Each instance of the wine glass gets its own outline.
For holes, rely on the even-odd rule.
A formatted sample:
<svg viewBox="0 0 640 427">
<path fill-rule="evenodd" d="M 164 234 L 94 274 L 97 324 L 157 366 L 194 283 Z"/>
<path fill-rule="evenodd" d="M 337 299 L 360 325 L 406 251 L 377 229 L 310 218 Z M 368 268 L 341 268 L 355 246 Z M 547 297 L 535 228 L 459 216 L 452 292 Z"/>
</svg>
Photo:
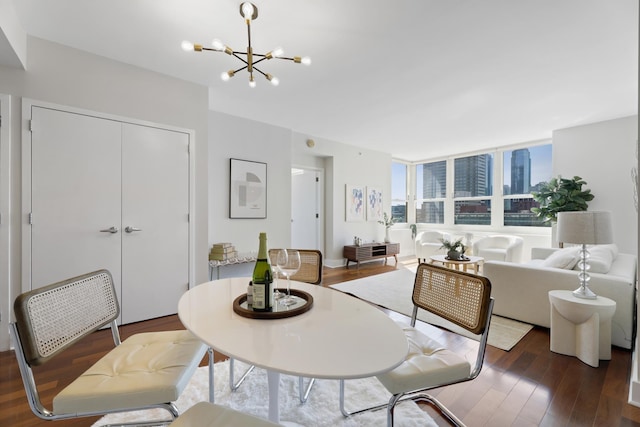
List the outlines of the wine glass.
<svg viewBox="0 0 640 427">
<path fill-rule="evenodd" d="M 280 302 L 282 305 L 289 306 L 295 304 L 295 299 L 291 297 L 290 290 L 290 277 L 299 270 L 301 261 L 299 251 L 293 250 L 281 249 L 278 253 L 276 262 L 279 270 L 287 279 L 287 296 L 281 299 Z"/>
<path fill-rule="evenodd" d="M 276 264 L 272 266 L 273 271 L 274 275 L 274 299 L 278 300 L 284 296 L 284 294 L 285 293 L 278 291 L 280 274 L 281 274 L 280 268 L 277 264 L 277 257 L 276 260 Z"/>
</svg>

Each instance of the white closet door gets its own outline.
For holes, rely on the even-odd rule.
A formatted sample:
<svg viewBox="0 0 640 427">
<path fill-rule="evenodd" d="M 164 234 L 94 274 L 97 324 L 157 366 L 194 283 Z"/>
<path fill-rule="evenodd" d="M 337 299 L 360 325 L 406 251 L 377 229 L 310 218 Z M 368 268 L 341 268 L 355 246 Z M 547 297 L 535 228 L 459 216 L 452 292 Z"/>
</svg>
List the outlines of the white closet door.
<svg viewBox="0 0 640 427">
<path fill-rule="evenodd" d="M 127 323 L 176 313 L 179 298 L 188 289 L 189 241 L 189 171 L 188 134 L 132 124 L 123 124 L 122 155 L 123 180 L 122 193 L 122 279 L 123 322 Z M 133 231 L 127 232 L 127 227 L 133 227 Z"/>
<path fill-rule="evenodd" d="M 121 123 L 78 114 L 32 106 L 31 168 L 32 172 L 32 224 L 31 287 L 35 288 L 105 267 L 112 273 L 118 291 L 121 277 L 120 260 L 121 234 L 120 226 L 121 206 L 121 162 L 120 157 Z M 115 227 L 118 231 L 114 233 L 100 231 Z"/>
</svg>

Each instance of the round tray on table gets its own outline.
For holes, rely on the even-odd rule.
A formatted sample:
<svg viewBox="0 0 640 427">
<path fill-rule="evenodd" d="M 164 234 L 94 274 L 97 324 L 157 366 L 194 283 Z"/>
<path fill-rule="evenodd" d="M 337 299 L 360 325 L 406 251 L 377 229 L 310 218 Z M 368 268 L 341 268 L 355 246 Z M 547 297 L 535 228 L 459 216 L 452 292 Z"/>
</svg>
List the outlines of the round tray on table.
<svg viewBox="0 0 640 427">
<path fill-rule="evenodd" d="M 233 308 L 234 312 L 241 316 L 256 319 L 275 319 L 291 317 L 301 314 L 309 310 L 313 304 L 313 296 L 304 291 L 296 289 L 291 289 L 289 294 L 296 299 L 296 304 L 287 307 L 280 304 L 279 299 L 274 301 L 274 306 L 272 311 L 255 311 L 248 307 L 247 302 L 247 293 L 238 296 L 233 303 Z M 286 289 L 276 289 L 284 294 L 286 294 Z"/>
</svg>

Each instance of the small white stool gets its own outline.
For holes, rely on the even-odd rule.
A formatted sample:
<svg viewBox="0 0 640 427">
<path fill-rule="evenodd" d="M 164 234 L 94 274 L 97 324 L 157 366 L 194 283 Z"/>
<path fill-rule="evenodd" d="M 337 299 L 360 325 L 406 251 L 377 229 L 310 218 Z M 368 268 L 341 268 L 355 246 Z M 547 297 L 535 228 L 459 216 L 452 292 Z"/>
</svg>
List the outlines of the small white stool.
<svg viewBox="0 0 640 427">
<path fill-rule="evenodd" d="M 599 360 L 611 360 L 611 319 L 616 309 L 616 303 L 611 299 L 599 296 L 595 299 L 586 299 L 575 297 L 571 291 L 561 290 L 548 291 L 551 310 L 550 350 L 554 352 L 566 355 L 575 356 L 585 363 L 593 367 L 599 367 Z"/>
</svg>

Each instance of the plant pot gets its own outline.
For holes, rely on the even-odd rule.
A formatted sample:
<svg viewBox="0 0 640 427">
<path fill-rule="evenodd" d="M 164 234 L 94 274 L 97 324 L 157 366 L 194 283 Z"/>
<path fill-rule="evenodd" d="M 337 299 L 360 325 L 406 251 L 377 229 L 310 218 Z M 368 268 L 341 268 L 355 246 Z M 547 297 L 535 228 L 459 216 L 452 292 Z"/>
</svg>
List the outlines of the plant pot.
<svg viewBox="0 0 640 427">
<path fill-rule="evenodd" d="M 457 251 L 450 251 L 447 253 L 447 257 L 451 260 L 458 260 L 462 259 L 463 254 L 461 252 Z"/>
</svg>

